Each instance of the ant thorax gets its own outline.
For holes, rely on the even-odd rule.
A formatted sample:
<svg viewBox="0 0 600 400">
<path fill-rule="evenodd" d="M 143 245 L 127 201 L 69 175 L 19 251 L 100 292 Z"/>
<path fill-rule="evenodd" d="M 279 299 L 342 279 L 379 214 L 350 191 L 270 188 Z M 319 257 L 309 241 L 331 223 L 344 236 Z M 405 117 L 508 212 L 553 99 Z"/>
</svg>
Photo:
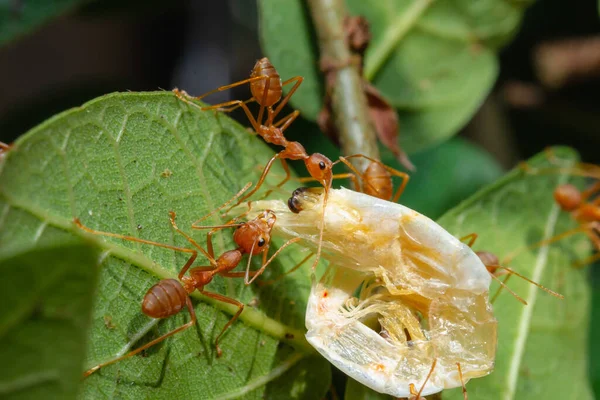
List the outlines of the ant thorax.
<svg viewBox="0 0 600 400">
<path fill-rule="evenodd" d="M 410 397 L 410 383 L 420 387 L 425 381 L 435 359 L 437 364 L 422 393 L 426 395 L 462 385 L 456 364 L 460 363 L 465 380 L 488 375 L 494 368 L 497 323 L 488 298 L 491 277 L 478 256 L 466 245 L 428 218 L 404 206 L 345 189 L 331 189 L 324 216 L 323 255 L 331 264 L 319 283 L 313 283 L 306 316 L 307 340 L 324 356 L 346 374 L 377 391 L 399 397 Z M 298 189 L 288 203 L 293 211 L 281 201 L 261 201 L 253 203 L 252 212 L 271 208 L 279 217 L 272 233 L 286 237 L 299 237 L 305 246 L 315 249 L 318 245 L 323 189 Z"/>
</svg>

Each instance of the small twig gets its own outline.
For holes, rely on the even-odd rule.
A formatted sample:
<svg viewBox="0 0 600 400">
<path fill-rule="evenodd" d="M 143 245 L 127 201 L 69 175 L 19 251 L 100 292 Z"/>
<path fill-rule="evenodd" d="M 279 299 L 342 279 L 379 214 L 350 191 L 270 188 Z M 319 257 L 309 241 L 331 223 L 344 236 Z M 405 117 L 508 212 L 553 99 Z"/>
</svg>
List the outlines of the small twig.
<svg viewBox="0 0 600 400">
<path fill-rule="evenodd" d="M 318 36 L 321 54 L 321 65 L 329 67 L 332 71 L 328 74 L 333 81 L 331 97 L 334 122 L 338 130 L 342 153 L 348 155 L 360 153 L 376 159 L 380 159 L 375 130 L 370 120 L 367 101 L 357 63 L 350 52 L 345 41 L 344 24 L 344 19 L 347 13 L 343 0 L 308 0 L 313 22 Z M 352 161 L 360 171 L 364 171 L 368 164 L 367 160 L 357 158 Z"/>
</svg>

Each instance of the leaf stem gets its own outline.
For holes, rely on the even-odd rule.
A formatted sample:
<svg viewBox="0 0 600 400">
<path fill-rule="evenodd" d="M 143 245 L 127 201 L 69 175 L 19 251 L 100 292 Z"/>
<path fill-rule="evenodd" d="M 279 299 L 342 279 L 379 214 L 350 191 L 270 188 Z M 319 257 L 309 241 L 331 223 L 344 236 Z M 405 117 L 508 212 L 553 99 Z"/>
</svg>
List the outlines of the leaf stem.
<svg viewBox="0 0 600 400">
<path fill-rule="evenodd" d="M 345 7 L 344 0 L 308 0 L 314 26 L 317 32 L 321 55 L 321 65 L 331 66 L 332 82 L 331 101 L 334 121 L 338 131 L 343 155 L 360 154 L 379 159 L 379 153 L 375 131 L 370 119 L 367 101 L 357 63 L 354 62 L 346 43 L 343 22 L 347 12 Z M 364 171 L 369 161 L 357 157 L 353 162 L 360 171 Z"/>
<path fill-rule="evenodd" d="M 434 0 L 415 0 L 410 7 L 406 9 L 404 13 L 392 20 L 388 25 L 390 28 L 381 39 L 374 42 L 374 46 L 367 50 L 365 61 L 365 76 L 367 80 L 372 81 L 383 65 L 387 60 L 399 42 L 417 22 Z"/>
</svg>

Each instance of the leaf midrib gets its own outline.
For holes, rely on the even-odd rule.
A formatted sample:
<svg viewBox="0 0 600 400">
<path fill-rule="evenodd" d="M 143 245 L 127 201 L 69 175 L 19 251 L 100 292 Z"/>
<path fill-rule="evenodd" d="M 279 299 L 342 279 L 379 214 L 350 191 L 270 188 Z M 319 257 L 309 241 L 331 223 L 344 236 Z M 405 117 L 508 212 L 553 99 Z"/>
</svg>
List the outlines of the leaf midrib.
<svg viewBox="0 0 600 400">
<path fill-rule="evenodd" d="M 503 397 L 506 400 L 511 400 L 515 398 L 521 365 L 525 351 L 526 344 L 531 325 L 531 321 L 539 289 L 536 285 L 529 285 L 526 300 L 528 304 L 524 308 L 519 321 L 514 350 L 513 354 L 510 361 L 505 388 L 505 393 Z M 539 282 L 547 265 L 549 245 L 540 247 L 531 279 L 535 282 Z M 557 204 L 553 204 L 552 208 L 548 217 L 548 221 L 544 230 L 544 235 L 543 240 L 547 240 L 553 236 L 557 221 L 561 211 Z M 559 185 L 565 183 L 568 178 L 568 174 L 561 174 L 559 180 Z"/>
<path fill-rule="evenodd" d="M 24 199 L 17 199 L 0 190 L 0 194 L 9 206 L 20 209 L 34 216 L 47 224 L 64 230 L 86 239 L 102 249 L 109 251 L 111 255 L 120 258 L 161 279 L 177 279 L 177 275 L 154 262 L 143 255 L 101 239 L 75 228 L 71 220 L 51 214 Z M 284 324 L 267 316 L 262 312 L 250 307 L 245 307 L 239 319 L 254 329 L 285 343 L 306 354 L 312 354 L 316 352 L 305 339 L 304 332 Z M 195 291 L 189 296 L 209 304 L 219 310 L 232 315 L 237 311 L 237 307 L 206 297 Z"/>
</svg>

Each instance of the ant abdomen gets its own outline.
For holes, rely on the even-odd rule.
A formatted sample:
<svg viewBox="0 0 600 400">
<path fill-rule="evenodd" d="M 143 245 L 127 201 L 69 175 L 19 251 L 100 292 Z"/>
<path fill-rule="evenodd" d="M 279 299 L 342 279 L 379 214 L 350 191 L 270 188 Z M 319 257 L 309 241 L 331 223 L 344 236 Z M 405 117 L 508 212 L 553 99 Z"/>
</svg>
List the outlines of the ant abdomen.
<svg viewBox="0 0 600 400">
<path fill-rule="evenodd" d="M 153 318 L 165 318 L 179 313 L 186 305 L 188 294 L 182 285 L 176 279 L 164 279 L 159 282 L 150 288 L 145 295 L 142 304 L 142 312 L 147 315 Z"/>
<path fill-rule="evenodd" d="M 380 162 L 371 162 L 365 171 L 363 177 L 365 181 L 363 192 L 369 195 L 386 200 L 391 200 L 393 193 L 393 185 L 391 175 Z"/>
<path fill-rule="evenodd" d="M 281 99 L 282 93 L 282 85 L 280 76 L 269 60 L 265 57 L 257 61 L 251 72 L 251 79 L 260 76 L 266 76 L 270 78 L 266 79 L 262 79 L 250 83 L 251 92 L 254 98 L 261 104 L 266 107 L 269 107 L 276 103 Z M 268 93 L 265 93 L 265 88 L 269 81 Z"/>
<path fill-rule="evenodd" d="M 564 184 L 560 185 L 555 189 L 553 194 L 556 201 L 559 205 L 564 211 L 573 211 L 581 205 L 582 201 L 582 195 L 578 188 L 571 184 Z"/>
</svg>

